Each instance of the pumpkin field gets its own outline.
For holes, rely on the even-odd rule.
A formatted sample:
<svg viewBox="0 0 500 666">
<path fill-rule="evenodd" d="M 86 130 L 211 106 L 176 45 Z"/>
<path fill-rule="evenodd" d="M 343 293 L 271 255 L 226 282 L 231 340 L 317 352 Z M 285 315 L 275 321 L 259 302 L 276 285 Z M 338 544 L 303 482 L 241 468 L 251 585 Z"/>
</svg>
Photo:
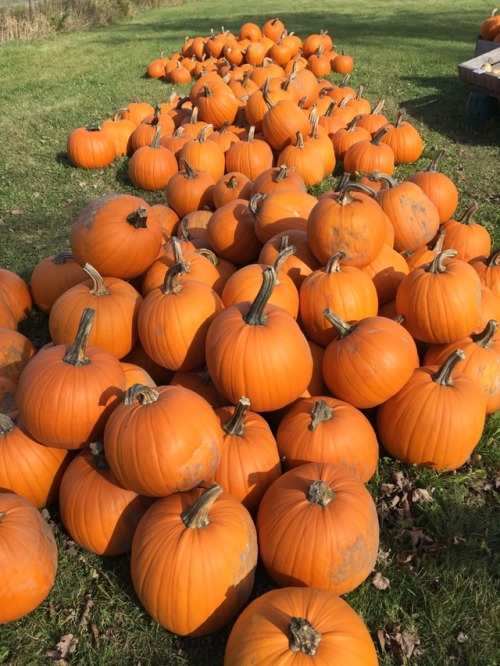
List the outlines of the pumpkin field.
<svg viewBox="0 0 500 666">
<path fill-rule="evenodd" d="M 1 43 L 0 194 L 0 663 L 9 666 L 286 666 L 498 666 L 500 662 L 500 102 L 485 99 L 457 77 L 457 65 L 473 58 L 477 37 L 500 44 L 500 18 L 486 2 L 407 0 L 368 3 L 258 0 L 251 6 L 187 0 L 141 11 L 122 0 L 122 18 L 108 25 L 69 32 L 71 4 L 29 4 L 31 22 L 44 13 L 45 37 Z"/>
</svg>

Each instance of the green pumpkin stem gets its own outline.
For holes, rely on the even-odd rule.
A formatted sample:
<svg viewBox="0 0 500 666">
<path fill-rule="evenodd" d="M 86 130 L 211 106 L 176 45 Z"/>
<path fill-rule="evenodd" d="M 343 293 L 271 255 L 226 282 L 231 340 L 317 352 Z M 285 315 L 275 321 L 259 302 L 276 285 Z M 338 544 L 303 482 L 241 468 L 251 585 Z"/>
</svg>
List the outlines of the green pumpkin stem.
<svg viewBox="0 0 500 666">
<path fill-rule="evenodd" d="M 340 338 L 342 338 L 349 334 L 355 329 L 355 325 L 350 325 L 337 314 L 330 309 L 329 308 L 325 308 L 322 313 L 326 318 L 331 325 L 336 329 Z"/>
<path fill-rule="evenodd" d="M 426 271 L 434 274 L 446 272 L 446 267 L 444 263 L 446 259 L 455 257 L 457 254 L 457 250 L 453 249 L 449 249 L 444 251 L 437 254 L 434 260 L 427 265 L 425 269 Z"/>
<path fill-rule="evenodd" d="M 88 263 L 86 263 L 82 268 L 87 274 L 91 279 L 93 283 L 93 288 L 88 292 L 92 295 L 97 296 L 104 296 L 109 295 L 110 291 L 108 287 L 105 285 L 103 277 L 101 276 L 95 268 Z"/>
<path fill-rule="evenodd" d="M 74 343 L 62 359 L 65 362 L 77 367 L 91 363 L 90 360 L 86 355 L 86 351 L 88 342 L 95 316 L 95 309 L 91 308 L 85 308 L 83 312 L 80 320 L 76 337 Z"/>
<path fill-rule="evenodd" d="M 262 284 L 257 295 L 251 305 L 247 313 L 243 318 L 246 324 L 256 326 L 266 325 L 267 317 L 264 312 L 264 309 L 271 295 L 276 283 L 274 269 L 270 266 L 266 266 L 263 270 Z"/>
<path fill-rule="evenodd" d="M 323 271 L 328 274 L 338 272 L 341 270 L 340 264 L 341 260 L 347 256 L 345 252 L 340 251 L 333 254 L 328 261 Z"/>
<path fill-rule="evenodd" d="M 128 223 L 136 229 L 143 228 L 147 228 L 147 219 L 148 215 L 147 210 L 144 206 L 140 206 L 137 210 L 129 214 L 126 219 Z"/>
<path fill-rule="evenodd" d="M 431 375 L 432 380 L 437 383 L 444 386 L 453 386 L 453 380 L 451 374 L 457 363 L 464 359 L 465 359 L 465 353 L 462 349 L 457 349 L 447 358 L 439 369 Z"/>
<path fill-rule="evenodd" d="M 470 336 L 473 341 L 481 347 L 488 350 L 491 346 L 494 337 L 498 329 L 499 323 L 496 319 L 490 319 L 486 325 L 483 331 L 479 333 L 474 333 Z"/>
<path fill-rule="evenodd" d="M 229 435 L 243 436 L 245 430 L 244 421 L 246 415 L 250 407 L 250 400 L 243 395 L 239 400 L 232 415 L 228 421 L 222 425 L 222 429 Z"/>
<path fill-rule="evenodd" d="M 325 401 L 321 399 L 315 402 L 311 412 L 311 421 L 307 428 L 311 431 L 314 431 L 320 423 L 326 422 L 332 418 L 333 412 L 333 408 L 329 405 Z"/>
<path fill-rule="evenodd" d="M 14 429 L 15 425 L 14 421 L 6 414 L 0 413 L 0 437 L 6 436 Z"/>
<path fill-rule="evenodd" d="M 300 652 L 308 656 L 315 656 L 322 636 L 307 620 L 299 617 L 291 617 L 289 627 L 289 649 L 293 652 Z"/>
<path fill-rule="evenodd" d="M 324 480 L 317 479 L 310 484 L 307 494 L 307 500 L 311 503 L 319 504 L 320 506 L 325 507 L 335 498 L 335 492 Z"/>
<path fill-rule="evenodd" d="M 128 405 L 132 405 L 137 398 L 141 405 L 148 405 L 158 401 L 159 394 L 156 388 L 136 383 L 129 388 L 125 393 L 124 398 L 124 404 Z"/>
<path fill-rule="evenodd" d="M 210 523 L 208 514 L 212 506 L 223 490 L 217 483 L 212 483 L 193 504 L 182 512 L 181 519 L 186 527 L 192 529 L 198 529 L 206 527 Z"/>
</svg>

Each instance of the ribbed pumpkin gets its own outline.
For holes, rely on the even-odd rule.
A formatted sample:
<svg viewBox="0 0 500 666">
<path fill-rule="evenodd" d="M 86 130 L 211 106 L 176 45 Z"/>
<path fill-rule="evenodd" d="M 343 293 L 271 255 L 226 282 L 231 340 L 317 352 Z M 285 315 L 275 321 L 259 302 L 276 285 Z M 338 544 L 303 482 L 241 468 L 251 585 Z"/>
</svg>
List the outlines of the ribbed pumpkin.
<svg viewBox="0 0 500 666">
<path fill-rule="evenodd" d="M 218 144 L 212 141 L 207 140 L 209 133 L 213 130 L 213 126 L 210 124 L 202 128 L 196 137 L 186 142 L 181 149 L 179 155 L 179 161 L 182 157 L 192 168 L 209 172 L 213 177 L 215 182 L 219 180 L 224 174 L 225 170 L 225 157 L 224 152 Z"/>
<path fill-rule="evenodd" d="M 21 277 L 12 271 L 4 268 L 0 268 L 0 294 L 5 300 L 16 320 L 19 323 L 28 316 L 32 308 L 32 299 L 30 291 L 27 285 Z"/>
<path fill-rule="evenodd" d="M 122 397 L 125 386 L 124 373 L 119 361 L 108 351 L 96 346 L 87 347 L 95 311 L 87 308 L 83 313 L 74 345 L 58 345 L 42 350 L 26 366 L 20 376 L 16 397 L 22 421 L 32 436 L 45 445 L 58 448 L 73 449 L 82 448 L 102 437 L 106 421 Z"/>
<path fill-rule="evenodd" d="M 127 355 L 132 349 L 137 339 L 137 320 L 142 298 L 138 291 L 129 283 L 119 278 L 103 278 L 91 265 L 87 264 L 82 268 L 91 279 L 76 285 L 62 294 L 53 305 L 49 318 L 49 328 L 52 341 L 57 345 L 71 343 L 75 338 L 82 312 L 86 307 L 95 309 L 96 315 L 88 343 L 106 349 L 119 359 Z"/>
<path fill-rule="evenodd" d="M 421 136 L 417 129 L 409 122 L 403 120 L 403 114 L 399 112 L 395 122 L 387 124 L 388 130 L 381 140 L 384 143 L 390 146 L 393 151 L 396 164 L 409 164 L 414 162 L 419 159 L 423 151 L 423 141 Z"/>
<path fill-rule="evenodd" d="M 71 230 L 71 249 L 76 260 L 81 266 L 89 262 L 102 276 L 128 279 L 136 277 L 145 271 L 158 255 L 162 241 L 162 231 L 159 223 L 147 202 L 136 196 L 125 194 L 109 194 L 93 199 L 81 212 Z"/>
<path fill-rule="evenodd" d="M 477 211 L 479 207 L 474 201 L 467 208 L 463 214 L 459 219 L 450 218 L 442 224 L 445 234 L 443 245 L 444 250 L 452 248 L 457 251 L 457 258 L 468 262 L 478 257 L 490 255 L 491 249 L 491 237 L 486 227 L 472 221 L 472 217 Z"/>
<path fill-rule="evenodd" d="M 249 200 L 253 184 L 249 178 L 241 172 L 234 171 L 230 171 L 217 181 L 213 191 L 214 205 L 216 209 L 237 199 L 242 199 Z"/>
<path fill-rule="evenodd" d="M 16 330 L 10 328 L 0 327 L 0 376 L 9 379 L 17 384 L 21 373 L 28 362 L 36 353 L 36 349 L 30 340 L 24 335 Z"/>
<path fill-rule="evenodd" d="M 458 361 L 456 366 L 457 370 L 467 375 L 477 383 L 485 394 L 487 400 L 486 413 L 493 413 L 500 408 L 500 339 L 496 337 L 498 326 L 498 320 L 490 320 L 483 331 L 473 334 L 457 343 L 430 346 L 425 354 L 424 361 L 425 365 L 441 365 L 457 347 L 464 351 L 465 358 Z"/>
<path fill-rule="evenodd" d="M 0 565 L 4 578 L 0 591 L 0 624 L 18 620 L 37 608 L 48 595 L 54 584 L 58 562 L 57 545 L 52 531 L 39 512 L 27 499 L 13 493 L 0 493 Z"/>
<path fill-rule="evenodd" d="M 415 339 L 423 342 L 436 343 L 456 342 L 466 337 L 475 330 L 479 319 L 481 294 L 479 277 L 470 264 L 455 258 L 456 251 L 450 249 L 438 254 L 432 262 L 414 269 L 402 280 L 396 295 L 396 307 L 399 314 L 403 315 L 406 327 Z"/>
<path fill-rule="evenodd" d="M 373 499 L 361 481 L 342 466 L 329 463 L 308 463 L 286 472 L 271 485 L 261 501 L 257 516 L 257 528 L 260 556 L 269 575 L 281 587 L 288 586 L 309 587 L 327 590 L 340 594 L 353 590 L 365 580 L 372 570 L 377 557 L 379 538 L 379 528 L 376 509 Z"/>
<path fill-rule="evenodd" d="M 324 347 L 337 336 L 337 331 L 323 315 L 324 308 L 329 308 L 336 312 L 343 318 L 349 321 L 355 321 L 377 314 L 378 306 L 377 292 L 373 281 L 361 269 L 343 264 L 344 252 L 337 252 L 331 256 L 324 268 L 318 269 L 306 277 L 301 286 L 299 294 L 300 300 L 299 308 L 301 321 L 308 338 Z"/>
<path fill-rule="evenodd" d="M 131 136 L 137 126 L 132 120 L 123 117 L 124 109 L 119 109 L 112 118 L 104 120 L 101 126 L 102 131 L 108 134 L 113 140 L 115 147 L 115 153 L 116 157 L 120 157 L 126 155 L 130 156 L 132 153 Z"/>
<path fill-rule="evenodd" d="M 364 414 L 348 403 L 328 396 L 313 396 L 300 399 L 286 411 L 279 424 L 276 435 L 276 440 L 284 471 L 310 462 L 335 464 L 342 465 L 365 483 L 371 479 L 377 467 L 379 447 L 374 429 Z"/>
<path fill-rule="evenodd" d="M 266 195 L 258 193 L 252 196 L 249 205 L 255 219 L 255 232 L 261 243 L 265 243 L 276 234 L 294 229 L 307 230 L 309 215 L 318 201 L 313 195 L 297 190 L 278 190 Z"/>
<path fill-rule="evenodd" d="M 277 167 L 272 167 L 261 172 L 259 176 L 254 180 L 251 195 L 258 193 L 268 194 L 276 190 L 298 190 L 306 192 L 307 188 L 301 176 L 294 169 L 290 169 L 285 165 L 281 165 Z"/>
<path fill-rule="evenodd" d="M 152 191 L 160 190 L 165 188 L 172 176 L 178 172 L 178 164 L 176 159 L 172 152 L 160 144 L 161 129 L 161 125 L 156 125 L 155 133 L 150 144 L 140 146 L 133 154 L 128 163 L 128 176 L 133 185 L 143 190 Z"/>
<path fill-rule="evenodd" d="M 165 194 L 168 204 L 181 218 L 193 211 L 203 209 L 206 205 L 209 209 L 213 209 L 213 192 L 216 181 L 210 173 L 192 168 L 189 163 L 182 159 L 183 168 L 169 180 L 165 190 Z"/>
<path fill-rule="evenodd" d="M 451 471 L 464 464 L 481 437 L 485 420 L 485 395 L 471 378 L 453 368 L 466 356 L 462 350 L 456 349 L 442 365 L 423 366 L 415 370 L 412 377 L 399 392 L 380 407 L 377 416 L 377 430 L 381 443 L 390 454 L 407 464 L 414 464 L 442 471 Z"/>
<path fill-rule="evenodd" d="M 250 401 L 242 395 L 236 406 L 221 407 L 215 411 L 221 422 L 221 426 L 224 432 L 224 442 L 221 454 L 221 459 L 212 479 L 239 500 L 252 514 L 256 512 L 262 497 L 270 485 L 281 473 L 281 465 L 276 441 L 266 420 L 260 415 L 250 409 Z"/>
<path fill-rule="evenodd" d="M 30 288 L 33 296 L 33 300 L 39 309 L 46 314 L 49 314 L 54 303 L 61 294 L 75 285 L 88 279 L 88 276 L 74 258 L 71 252 L 67 251 L 63 251 L 55 255 L 42 260 L 34 267 L 30 279 Z"/>
<path fill-rule="evenodd" d="M 137 384 L 126 391 L 124 402 L 118 405 L 107 424 L 104 435 L 104 448 L 107 460 L 118 482 L 126 488 L 147 496 L 162 497 L 171 493 L 190 490 L 212 476 L 219 461 L 223 435 L 219 420 L 208 402 L 196 393 L 181 386 L 162 386 L 155 388 Z"/>
<path fill-rule="evenodd" d="M 311 662 L 318 666 L 378 666 L 378 659 L 372 639 L 362 619 L 342 598 L 332 592 L 310 588 L 288 587 L 269 591 L 253 600 L 241 614 L 233 626 L 226 645 L 224 660 L 224 666 L 249 666 L 257 663 L 261 666 L 274 666 L 278 664 L 300 665 Z"/>
<path fill-rule="evenodd" d="M 166 271 L 163 285 L 151 290 L 140 306 L 138 317 L 138 334 L 146 353 L 158 364 L 175 371 L 184 371 L 193 370 L 203 365 L 205 361 L 205 339 L 211 323 L 222 310 L 223 306 L 220 298 L 209 285 L 185 276 L 185 270 L 182 264 L 175 264 Z"/>
<path fill-rule="evenodd" d="M 337 330 L 338 337 L 330 342 L 325 351 L 322 364 L 324 380 L 332 395 L 362 409 L 369 408 L 379 405 L 398 392 L 409 379 L 419 363 L 416 345 L 410 334 L 399 322 L 379 316 L 365 318 L 350 326 L 333 312 L 326 309 L 325 316 Z"/>
<path fill-rule="evenodd" d="M 434 204 L 438 211 L 440 222 L 444 222 L 451 218 L 457 207 L 458 203 L 458 191 L 456 186 L 451 178 L 445 174 L 437 170 L 439 164 L 444 155 L 444 150 L 440 150 L 426 170 L 416 172 L 409 176 L 408 180 L 418 185 L 426 195 Z"/>
<path fill-rule="evenodd" d="M 254 138 L 255 126 L 252 125 L 249 129 L 246 139 L 233 143 L 225 155 L 226 172 L 237 171 L 242 173 L 253 181 L 264 171 L 273 167 L 273 154 L 271 149 L 266 141 Z"/>
<path fill-rule="evenodd" d="M 208 238 L 211 246 L 217 255 L 239 266 L 247 264 L 256 260 L 260 251 L 262 244 L 256 234 L 253 214 L 249 207 L 247 200 L 238 198 L 218 208 L 212 215 L 207 226 Z"/>
<path fill-rule="evenodd" d="M 409 273 L 409 268 L 408 264 L 403 256 L 388 245 L 384 243 L 382 250 L 370 264 L 362 269 L 371 279 L 376 289 L 379 305 L 382 305 L 394 299 L 400 284 L 405 275 Z"/>
<path fill-rule="evenodd" d="M 274 262 L 279 253 L 287 247 L 292 245 L 296 248 L 296 252 L 289 256 L 283 261 L 281 269 L 291 278 L 298 290 L 306 277 L 315 270 L 319 269 L 320 265 L 318 261 L 311 251 L 305 230 L 295 229 L 277 234 L 267 241 L 261 250 L 259 257 L 259 263 L 270 265 Z"/>
<path fill-rule="evenodd" d="M 262 130 L 267 141 L 276 150 L 281 151 L 288 145 L 297 143 L 297 132 L 300 131 L 304 137 L 310 132 L 310 125 L 309 121 L 303 112 L 295 102 L 283 100 L 273 106 L 271 105 L 262 120 Z"/>
<path fill-rule="evenodd" d="M 382 138 L 388 130 L 385 124 L 375 135 L 371 141 L 365 140 L 360 141 L 351 146 L 346 152 L 344 156 L 344 170 L 350 173 L 353 178 L 358 173 L 362 174 L 370 173 L 376 170 L 389 175 L 393 175 L 395 168 L 395 163 L 394 154 L 390 146 L 381 142 Z"/>
<path fill-rule="evenodd" d="M 24 497 L 32 503 L 35 507 L 40 508 L 57 500 L 61 480 L 68 463 L 68 452 L 63 450 L 44 446 L 34 440 L 22 425 L 15 425 L 11 418 L 5 414 L 0 413 L 0 492 L 13 492 Z"/>
<path fill-rule="evenodd" d="M 494 249 L 490 255 L 486 257 L 478 257 L 470 261 L 470 265 L 474 268 L 480 279 L 481 283 L 488 287 L 493 293 L 496 296 L 500 299 L 500 247 Z"/>
<path fill-rule="evenodd" d="M 115 556 L 130 552 L 133 536 L 138 523 L 153 500 L 119 486 L 102 452 L 102 443 L 95 443 L 87 450 L 81 451 L 70 463 L 63 476 L 59 496 L 59 508 L 63 524 L 73 539 L 84 548 L 100 555 Z"/>
<path fill-rule="evenodd" d="M 324 265 L 335 252 L 345 252 L 344 264 L 361 268 L 372 262 L 382 249 L 386 234 L 386 222 L 379 205 L 372 197 L 374 193 L 368 187 L 355 183 L 350 183 L 338 193 L 322 197 L 310 212 L 307 225 L 307 232 L 311 249 L 318 260 Z"/>
<path fill-rule="evenodd" d="M 304 141 L 303 133 L 297 131 L 295 145 L 288 145 L 279 153 L 276 163 L 285 165 L 289 168 L 292 168 L 301 175 L 307 188 L 309 188 L 320 183 L 326 175 L 322 154 L 317 146 L 313 142 Z"/>
<path fill-rule="evenodd" d="M 85 169 L 97 169 L 109 165 L 114 161 L 116 154 L 114 141 L 109 134 L 101 130 L 101 127 L 94 125 L 77 128 L 71 131 L 67 139 L 67 150 L 68 158 L 74 166 Z"/>
<path fill-rule="evenodd" d="M 299 397 L 308 385 L 312 375 L 312 358 L 310 349 L 304 336 L 295 320 L 282 308 L 267 304 L 274 285 L 274 271 L 270 266 L 263 270 L 263 285 L 252 305 L 247 302 L 231 306 L 219 314 L 210 326 L 206 341 L 206 362 L 211 377 L 218 390 L 234 405 L 243 394 L 249 398 L 255 411 L 270 411 L 281 408 Z"/>
<path fill-rule="evenodd" d="M 148 613 L 162 626 L 168 630 L 182 636 L 201 636 L 209 634 L 222 627 L 239 612 L 250 596 L 253 586 L 257 561 L 257 538 L 254 524 L 249 513 L 237 499 L 222 490 L 216 483 L 203 492 L 199 489 L 184 493 L 175 493 L 157 500 L 139 523 L 132 545 L 131 574 L 136 593 Z"/>
</svg>

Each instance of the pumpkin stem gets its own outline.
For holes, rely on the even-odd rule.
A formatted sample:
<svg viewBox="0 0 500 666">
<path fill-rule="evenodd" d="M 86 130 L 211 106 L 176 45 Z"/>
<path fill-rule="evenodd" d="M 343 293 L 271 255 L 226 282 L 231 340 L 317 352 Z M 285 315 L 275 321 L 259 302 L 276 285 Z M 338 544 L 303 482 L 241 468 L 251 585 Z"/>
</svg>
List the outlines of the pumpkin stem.
<svg viewBox="0 0 500 666">
<path fill-rule="evenodd" d="M 267 317 L 264 312 L 264 309 L 270 297 L 275 286 L 275 274 L 274 269 L 270 266 L 266 266 L 263 271 L 263 275 L 262 284 L 257 295 L 252 303 L 248 312 L 244 317 L 245 324 L 256 326 L 265 325 L 267 321 Z"/>
<path fill-rule="evenodd" d="M 375 182 L 377 182 L 381 181 L 387 183 L 389 189 L 395 187 L 399 184 L 398 181 L 393 178 L 389 175 L 376 170 L 377 171 L 373 172 L 375 174 L 374 178 Z"/>
<path fill-rule="evenodd" d="M 333 410 L 331 406 L 323 400 L 321 399 L 315 402 L 311 412 L 311 421 L 307 428 L 311 431 L 314 431 L 320 423 L 325 422 L 331 419 L 333 414 Z"/>
<path fill-rule="evenodd" d="M 290 245 L 289 236 L 287 235 L 283 235 L 280 239 L 278 250 L 278 252 L 281 252 L 285 249 Z"/>
<path fill-rule="evenodd" d="M 136 383 L 126 390 L 124 397 L 124 404 L 129 405 L 133 404 L 136 398 L 137 398 L 141 405 L 148 405 L 157 401 L 159 396 L 158 391 L 153 387 Z"/>
<path fill-rule="evenodd" d="M 325 273 L 332 273 L 341 271 L 340 264 L 341 260 L 347 256 L 345 252 L 340 251 L 333 254 L 328 261 L 324 270 Z"/>
<path fill-rule="evenodd" d="M 259 206 L 263 201 L 267 195 L 263 193 L 255 193 L 251 198 L 248 205 L 249 209 L 256 218 L 259 210 Z"/>
<path fill-rule="evenodd" d="M 110 467 L 106 459 L 104 451 L 104 446 L 102 440 L 100 440 L 90 444 L 89 448 L 92 455 L 92 462 L 94 466 L 97 470 L 110 470 Z"/>
<path fill-rule="evenodd" d="M 151 148 L 155 148 L 156 149 L 160 148 L 160 144 L 161 132 L 162 129 L 160 124 L 157 124 L 155 128 L 154 136 L 150 145 Z"/>
<path fill-rule="evenodd" d="M 436 172 L 439 163 L 443 157 L 445 153 L 445 149 L 441 149 L 436 156 L 431 162 L 428 168 L 427 169 L 428 172 Z"/>
<path fill-rule="evenodd" d="M 0 512 L 0 522 L 2 521 L 6 514 L 6 512 Z"/>
<path fill-rule="evenodd" d="M 472 216 L 477 211 L 479 207 L 477 203 L 476 202 L 472 202 L 468 207 L 462 216 L 458 221 L 466 225 L 470 224 Z"/>
<path fill-rule="evenodd" d="M 300 149 L 303 149 L 304 147 L 304 142 L 302 134 L 300 130 L 296 132 L 296 147 Z"/>
<path fill-rule="evenodd" d="M 353 202 L 354 200 L 351 195 L 351 191 L 360 191 L 373 197 L 377 197 L 377 193 L 374 189 L 360 183 L 354 182 L 348 182 L 347 185 L 342 188 L 339 193 L 339 197 L 337 202 L 342 206 Z"/>
<path fill-rule="evenodd" d="M 489 256 L 487 260 L 487 265 L 489 268 L 494 267 L 500 265 L 500 248 L 496 248 Z"/>
<path fill-rule="evenodd" d="M 216 254 L 211 250 L 207 248 L 198 248 L 194 251 L 198 254 L 200 254 L 207 258 L 213 265 L 217 267 L 220 263 L 220 261 Z"/>
<path fill-rule="evenodd" d="M 324 115 L 328 117 L 332 117 L 333 113 L 334 110 L 337 105 L 337 100 L 333 100 L 329 105 Z"/>
<path fill-rule="evenodd" d="M 318 504 L 324 508 L 335 498 L 335 491 L 324 481 L 319 479 L 312 482 L 308 489 L 307 496 L 308 502 Z"/>
<path fill-rule="evenodd" d="M 355 325 L 350 325 L 337 314 L 330 309 L 329 308 L 325 308 L 322 313 L 333 327 L 337 330 L 340 339 L 351 333 L 355 329 Z"/>
<path fill-rule="evenodd" d="M 379 145 L 382 138 L 389 130 L 391 128 L 387 125 L 385 125 L 377 132 L 372 141 L 372 145 Z"/>
<path fill-rule="evenodd" d="M 61 265 L 67 263 L 65 262 L 71 259 L 74 259 L 74 256 L 71 251 L 61 251 L 61 252 L 54 256 L 51 260 L 53 264 L 57 265 Z"/>
<path fill-rule="evenodd" d="M 225 183 L 227 188 L 233 190 L 231 189 L 236 189 L 236 188 L 238 184 L 237 179 L 235 175 L 232 175 L 226 183 Z"/>
<path fill-rule="evenodd" d="M 182 285 L 179 284 L 179 276 L 187 273 L 185 262 L 178 262 L 169 267 L 165 275 L 164 281 L 161 290 L 163 294 L 168 295 L 178 294 L 182 289 Z"/>
<path fill-rule="evenodd" d="M 380 114 L 385 104 L 385 100 L 383 99 L 378 102 L 371 112 L 371 115 L 376 115 Z"/>
<path fill-rule="evenodd" d="M 203 127 L 200 130 L 197 135 L 195 140 L 200 143 L 204 143 L 206 141 L 207 137 L 207 133 L 213 131 L 213 126 L 212 124 L 208 124 Z"/>
<path fill-rule="evenodd" d="M 93 281 L 93 287 L 89 293 L 95 296 L 104 296 L 109 295 L 110 291 L 108 287 L 105 285 L 103 277 L 101 276 L 95 268 L 88 263 L 86 263 L 82 268 Z"/>
<path fill-rule="evenodd" d="M 449 249 L 444 251 L 437 254 L 435 259 L 425 268 L 426 272 L 429 272 L 434 274 L 446 272 L 446 267 L 444 264 L 444 260 L 446 259 L 455 257 L 457 254 L 457 250 L 453 249 Z"/>
<path fill-rule="evenodd" d="M 254 142 L 254 138 L 256 127 L 255 125 L 251 125 L 247 133 L 246 142 L 252 143 Z"/>
<path fill-rule="evenodd" d="M 283 164 L 279 166 L 278 170 L 273 172 L 271 178 L 273 182 L 277 183 L 283 180 L 284 179 L 288 178 L 288 169 L 294 170 L 294 168 L 292 167 L 288 167 L 287 165 Z"/>
<path fill-rule="evenodd" d="M 276 276 L 276 283 L 279 283 L 278 276 L 281 269 L 285 261 L 297 251 L 295 245 L 288 245 L 280 250 L 274 261 L 273 266 Z"/>
<path fill-rule="evenodd" d="M 8 435 L 15 428 L 15 424 L 11 418 L 7 414 L 0 413 L 0 436 L 2 437 Z"/>
<path fill-rule="evenodd" d="M 298 617 L 291 617 L 289 627 L 289 649 L 293 652 L 301 652 L 308 656 L 315 656 L 322 636 L 314 627 L 305 619 Z"/>
<path fill-rule="evenodd" d="M 186 527 L 192 529 L 198 529 L 206 527 L 210 523 L 208 515 L 209 511 L 216 500 L 223 491 L 222 487 L 216 483 L 212 483 L 193 504 L 182 512 L 181 519 Z"/>
<path fill-rule="evenodd" d="M 497 331 L 499 324 L 497 320 L 492 319 L 487 322 L 485 329 L 479 333 L 474 333 L 470 336 L 473 341 L 481 347 L 488 350 L 491 346 L 494 337 Z"/>
<path fill-rule="evenodd" d="M 446 230 L 443 224 L 442 223 L 439 227 L 438 232 L 438 238 L 432 250 L 436 255 L 442 252 L 444 241 L 446 234 Z"/>
<path fill-rule="evenodd" d="M 400 110 L 400 112 L 398 112 L 396 120 L 394 123 L 394 127 L 397 128 L 401 127 L 401 126 L 403 119 L 403 114 Z"/>
<path fill-rule="evenodd" d="M 184 265 L 185 271 L 183 272 L 189 272 L 189 262 L 187 262 L 182 251 L 181 240 L 189 240 L 189 231 L 187 226 L 189 219 L 185 217 L 180 223 L 179 227 L 180 237 L 175 236 L 171 236 L 169 240 L 172 246 L 174 259 L 175 263 L 180 263 Z"/>
<path fill-rule="evenodd" d="M 142 228 L 147 228 L 147 210 L 144 206 L 140 206 L 137 210 L 129 214 L 126 218 L 128 223 L 132 226 L 137 229 Z"/>
<path fill-rule="evenodd" d="M 447 358 L 439 369 L 431 375 L 432 380 L 437 383 L 444 386 L 453 386 L 453 381 L 451 374 L 457 363 L 464 359 L 465 359 L 465 353 L 462 349 L 457 349 Z"/>
<path fill-rule="evenodd" d="M 63 361 L 77 367 L 91 363 L 90 360 L 86 355 L 86 351 L 88 342 L 95 316 L 95 309 L 91 308 L 85 308 L 82 314 L 79 324 L 77 333 L 74 344 L 63 357 Z"/>
<path fill-rule="evenodd" d="M 181 162 L 184 167 L 185 173 L 185 177 L 190 179 L 194 179 L 198 177 L 198 176 L 195 171 L 184 158 L 181 157 L 180 160 Z"/>
<path fill-rule="evenodd" d="M 250 400 L 243 395 L 239 400 L 231 417 L 226 423 L 222 424 L 222 428 L 226 433 L 230 435 L 243 436 L 245 429 L 244 424 L 244 420 L 250 406 Z"/>
</svg>

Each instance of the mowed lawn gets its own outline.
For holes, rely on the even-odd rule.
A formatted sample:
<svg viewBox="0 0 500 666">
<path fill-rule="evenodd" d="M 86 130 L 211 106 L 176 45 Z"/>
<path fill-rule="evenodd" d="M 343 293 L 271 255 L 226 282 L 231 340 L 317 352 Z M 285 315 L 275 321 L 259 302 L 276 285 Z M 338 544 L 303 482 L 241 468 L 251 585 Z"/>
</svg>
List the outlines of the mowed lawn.
<svg viewBox="0 0 500 666">
<path fill-rule="evenodd" d="M 474 218 L 489 229 L 496 247 L 500 246 L 500 117 L 476 126 L 464 120 L 470 87 L 458 79 L 456 65 L 472 58 L 480 24 L 493 8 L 482 1 L 388 0 L 384 3 L 314 2 L 288 3 L 259 0 L 245 7 L 204 0 L 141 13 L 109 27 L 22 43 L 0 45 L 0 266 L 15 271 L 28 281 L 34 266 L 42 259 L 69 247 L 69 234 L 76 217 L 93 197 L 112 192 L 130 192 L 156 204 L 164 201 L 163 193 L 143 193 L 128 183 L 126 157 L 99 171 L 85 171 L 71 167 L 66 156 L 66 137 L 74 127 L 98 124 L 135 98 L 155 104 L 168 97 L 173 86 L 143 77 L 149 62 L 160 54 L 177 51 L 186 36 L 206 35 L 223 27 L 235 32 L 248 20 L 261 24 L 275 15 L 301 37 L 326 28 L 337 46 L 356 59 L 350 85 L 364 87 L 364 95 L 374 104 L 384 98 L 386 115 L 392 120 L 399 109 L 420 130 L 425 142 L 424 154 L 416 164 L 396 169 L 398 179 L 427 166 L 440 148 L 446 150 L 440 168 L 456 182 L 460 195 L 457 217 L 475 200 L 480 207 Z M 381 664 L 492 666 L 500 663 L 499 462 L 500 419 L 497 415 L 488 419 L 484 435 L 468 463 L 455 473 L 443 474 L 411 468 L 382 456 L 378 472 L 368 486 L 378 505 L 381 529 L 380 554 L 375 573 L 345 598 L 363 618 L 376 644 Z M 0 627 L 0 663 L 21 666 L 56 663 L 106 666 L 221 665 L 229 627 L 202 639 L 177 638 L 149 618 L 134 593 L 129 571 L 129 557 L 102 559 L 73 544 L 60 522 L 56 505 L 44 512 L 54 528 L 59 548 L 59 567 L 56 584 L 47 600 L 25 619 Z M 47 318 L 36 310 L 20 329 L 39 346 L 48 341 Z M 273 586 L 260 567 L 254 594 L 260 594 Z"/>
</svg>

